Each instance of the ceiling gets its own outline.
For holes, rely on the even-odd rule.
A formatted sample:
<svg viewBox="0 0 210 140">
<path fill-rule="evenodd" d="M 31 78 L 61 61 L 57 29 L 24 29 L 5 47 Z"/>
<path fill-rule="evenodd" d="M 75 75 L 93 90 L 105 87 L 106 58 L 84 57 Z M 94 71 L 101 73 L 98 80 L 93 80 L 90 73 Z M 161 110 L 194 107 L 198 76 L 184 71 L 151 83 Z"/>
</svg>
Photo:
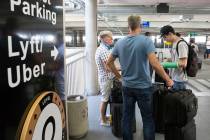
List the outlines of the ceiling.
<svg viewBox="0 0 210 140">
<path fill-rule="evenodd" d="M 176 28 L 176 30 L 183 33 L 195 31 L 199 34 L 210 34 L 210 0 L 98 0 L 98 14 L 97 12 L 98 18 L 98 30 L 108 29 L 112 31 L 117 34 L 123 34 L 127 33 L 127 17 L 132 14 L 140 15 L 143 21 L 150 21 L 150 28 L 143 28 L 143 31 L 148 31 L 158 33 L 160 28 L 164 25 L 170 24 Z M 65 19 L 67 30 L 73 30 L 84 29 L 84 24 L 85 20 L 84 16 L 85 0 L 66 0 L 67 3 L 65 7 Z M 169 13 L 157 13 L 156 7 L 160 3 L 167 3 L 169 7 Z"/>
<path fill-rule="evenodd" d="M 199 6 L 197 5 L 203 6 L 208 4 L 209 6 L 210 2 L 209 0 L 98 0 L 98 3 L 101 4 L 119 5 L 156 5 L 160 3 L 168 3 L 170 5 L 190 5 Z"/>
</svg>

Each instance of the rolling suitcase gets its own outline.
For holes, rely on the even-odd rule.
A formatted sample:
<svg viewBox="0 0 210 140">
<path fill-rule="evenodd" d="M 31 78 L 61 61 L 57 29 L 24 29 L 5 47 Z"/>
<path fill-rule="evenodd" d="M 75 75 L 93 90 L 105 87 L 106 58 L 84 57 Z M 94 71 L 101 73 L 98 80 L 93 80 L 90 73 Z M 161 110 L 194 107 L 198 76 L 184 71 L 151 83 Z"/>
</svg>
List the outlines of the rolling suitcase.
<svg viewBox="0 0 210 140">
<path fill-rule="evenodd" d="M 111 93 L 109 98 L 109 102 L 112 103 L 122 103 L 123 102 L 122 93 L 122 84 L 119 80 L 115 79 L 114 79 L 113 83 L 113 87 L 111 89 Z"/>
<path fill-rule="evenodd" d="M 155 125 L 155 132 L 162 133 L 164 133 L 164 128 L 165 130 L 164 125 L 165 127 L 164 120 L 164 99 L 168 92 L 163 83 L 154 83 L 153 85 L 154 89 L 153 98 L 153 114 Z"/>
<path fill-rule="evenodd" d="M 166 83 L 156 72 L 155 74 L 155 82 L 161 83 L 165 83 L 163 84 L 166 85 Z M 168 69 L 164 69 L 167 74 L 169 74 L 169 70 Z"/>
<path fill-rule="evenodd" d="M 123 104 L 122 89 L 122 84 L 119 80 L 115 79 L 114 78 L 113 84 L 113 88 L 112 86 L 111 93 L 109 98 L 110 108 L 110 113 L 112 117 L 112 124 L 111 122 L 112 131 L 113 135 L 117 137 L 122 137 L 122 118 L 123 106 L 122 102 Z M 132 123 L 132 126 L 133 132 L 136 132 L 136 123 L 135 116 Z"/>
<path fill-rule="evenodd" d="M 165 140 L 196 140 L 196 127 L 194 119 L 191 120 L 191 121 L 186 124 L 186 125 L 182 127 L 176 126 L 166 125 L 165 128 Z"/>
<path fill-rule="evenodd" d="M 120 103 L 111 103 L 110 106 L 112 118 L 112 124 L 111 122 L 112 131 L 113 135 L 117 137 L 122 137 L 122 111 L 123 105 Z M 135 116 L 132 123 L 132 129 L 135 134 L 136 131 L 136 121 Z"/>
<path fill-rule="evenodd" d="M 167 124 L 179 126 L 184 126 L 188 122 L 193 119 L 196 114 L 197 114 L 198 102 L 198 101 L 195 95 L 193 94 L 191 90 L 187 89 L 188 90 L 172 91 L 171 91 L 170 90 L 169 94 L 165 96 L 164 113 L 165 113 L 164 117 L 166 125 Z M 174 93 L 170 93 L 171 92 L 173 92 Z"/>
</svg>

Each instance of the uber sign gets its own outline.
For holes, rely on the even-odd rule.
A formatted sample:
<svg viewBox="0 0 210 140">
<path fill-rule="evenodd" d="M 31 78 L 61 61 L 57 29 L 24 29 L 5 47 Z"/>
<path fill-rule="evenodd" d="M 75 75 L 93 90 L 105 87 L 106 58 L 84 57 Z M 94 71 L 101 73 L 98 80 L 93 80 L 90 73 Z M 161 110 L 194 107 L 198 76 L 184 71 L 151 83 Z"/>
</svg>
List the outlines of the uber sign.
<svg viewBox="0 0 210 140">
<path fill-rule="evenodd" d="M 33 74 L 33 77 L 39 77 L 39 76 L 44 74 L 44 71 L 45 63 L 41 63 L 40 65 L 34 65 L 34 67 L 32 68 L 26 66 L 26 64 L 21 65 L 23 66 L 17 65 L 16 68 L 16 72 L 13 76 L 12 74 L 12 68 L 8 68 L 7 70 L 8 74 L 8 82 L 10 87 L 15 87 L 19 85 L 21 80 L 21 69 L 22 71 L 22 76 L 23 74 L 22 80 L 23 82 L 27 82 L 31 80 Z M 32 53 L 30 54 L 37 53 L 42 53 L 43 41 L 35 40 L 37 41 L 30 40 L 32 41 L 24 41 L 26 42 L 20 41 L 19 44 L 21 47 L 21 52 L 13 52 L 12 47 L 12 36 L 8 36 L 8 52 L 9 58 L 14 57 L 19 57 L 21 62 L 22 61 L 25 60 L 27 55 L 30 55 L 26 53 Z M 15 83 L 14 81 L 13 83 L 13 79 L 16 79 Z M 15 74 L 16 76 L 15 78 L 14 76 Z M 22 56 L 19 55 L 22 54 Z M 30 42 L 30 47 L 29 45 Z"/>
<path fill-rule="evenodd" d="M 1 96 L 0 109 L 1 113 L 0 118 L 0 140 L 48 140 L 66 140 L 66 126 L 65 109 L 63 105 L 65 102 L 65 97 L 63 92 L 64 82 L 64 57 L 63 26 L 63 9 L 57 9 L 56 6 L 63 7 L 63 0 L 58 0 L 54 1 L 50 0 L 1 0 L 0 9 L 0 82 Z"/>
</svg>

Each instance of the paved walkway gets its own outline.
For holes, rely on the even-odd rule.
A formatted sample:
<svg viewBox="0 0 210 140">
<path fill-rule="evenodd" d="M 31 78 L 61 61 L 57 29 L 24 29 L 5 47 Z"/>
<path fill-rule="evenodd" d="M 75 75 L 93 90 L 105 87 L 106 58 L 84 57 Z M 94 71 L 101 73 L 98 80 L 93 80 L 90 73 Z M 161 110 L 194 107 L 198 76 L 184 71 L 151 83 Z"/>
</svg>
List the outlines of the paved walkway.
<svg viewBox="0 0 210 140">
<path fill-rule="evenodd" d="M 193 91 L 196 96 L 210 96 L 210 59 L 204 59 L 206 60 L 202 60 L 202 66 L 201 71 L 200 69 L 196 77 L 189 77 L 188 83 L 187 87 Z"/>
</svg>

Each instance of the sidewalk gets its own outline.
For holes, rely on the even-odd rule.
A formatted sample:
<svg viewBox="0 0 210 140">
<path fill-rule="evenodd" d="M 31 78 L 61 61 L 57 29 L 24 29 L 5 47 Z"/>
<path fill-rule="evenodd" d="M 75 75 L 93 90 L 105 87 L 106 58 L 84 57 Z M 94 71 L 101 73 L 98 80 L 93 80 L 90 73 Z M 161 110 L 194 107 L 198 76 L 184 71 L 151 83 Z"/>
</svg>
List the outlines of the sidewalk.
<svg viewBox="0 0 210 140">
<path fill-rule="evenodd" d="M 189 78 L 192 79 L 209 79 L 210 77 L 210 59 L 202 59 L 202 67 L 200 71 L 199 69 L 197 76 L 194 78 Z"/>
<path fill-rule="evenodd" d="M 208 65 L 210 65 L 210 59 L 203 59 L 203 63 L 204 63 Z"/>
</svg>

